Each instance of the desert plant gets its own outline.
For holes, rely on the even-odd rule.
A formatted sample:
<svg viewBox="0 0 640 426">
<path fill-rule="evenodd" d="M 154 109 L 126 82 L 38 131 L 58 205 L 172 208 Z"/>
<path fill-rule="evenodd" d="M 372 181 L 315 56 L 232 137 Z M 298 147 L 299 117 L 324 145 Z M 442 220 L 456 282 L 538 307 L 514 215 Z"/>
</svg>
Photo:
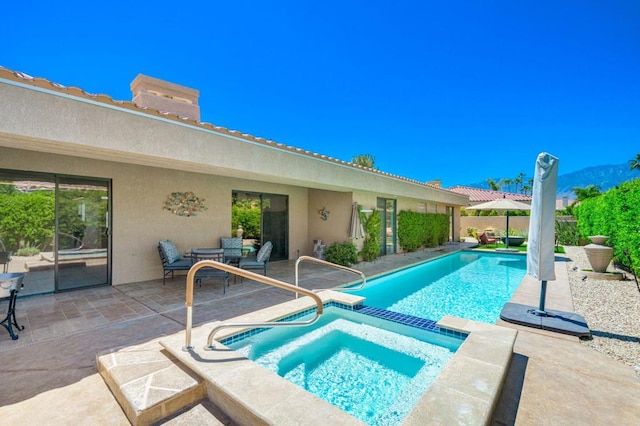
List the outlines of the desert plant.
<svg viewBox="0 0 640 426">
<path fill-rule="evenodd" d="M 36 246 L 30 245 L 17 249 L 16 256 L 32 256 L 36 255 L 40 253 L 40 249 Z"/>
<path fill-rule="evenodd" d="M 356 246 L 350 242 L 344 242 L 340 243 L 336 242 L 328 246 L 325 251 L 325 259 L 329 262 L 348 267 L 358 262 L 358 255 Z"/>
<path fill-rule="evenodd" d="M 580 236 L 577 227 L 577 223 L 574 221 L 568 221 L 564 220 L 562 221 L 557 219 L 555 228 L 558 236 L 558 243 L 564 245 L 574 246 L 578 246 L 580 241 Z"/>
<path fill-rule="evenodd" d="M 376 169 L 375 164 L 375 158 L 376 157 L 371 154 L 362 154 L 352 157 L 352 158 L 351 162 L 360 166 L 373 169 Z"/>
<path fill-rule="evenodd" d="M 514 236 L 527 238 L 528 236 L 528 230 L 520 230 L 512 228 L 509 228 L 509 236 Z M 502 230 L 498 231 L 497 230 L 497 235 L 501 237 L 505 237 L 506 235 L 506 231 Z"/>
</svg>

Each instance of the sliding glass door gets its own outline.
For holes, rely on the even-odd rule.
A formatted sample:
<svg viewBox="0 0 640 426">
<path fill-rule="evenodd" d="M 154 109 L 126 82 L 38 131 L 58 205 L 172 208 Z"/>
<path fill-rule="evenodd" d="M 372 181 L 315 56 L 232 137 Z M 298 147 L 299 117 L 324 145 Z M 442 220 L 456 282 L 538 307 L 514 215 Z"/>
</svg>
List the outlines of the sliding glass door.
<svg viewBox="0 0 640 426">
<path fill-rule="evenodd" d="M 55 176 L 32 173 L 0 170 L 0 249 L 3 253 L 3 271 L 26 273 L 20 295 L 31 294 L 50 293 L 55 290 L 54 246 L 55 228 Z"/>
<path fill-rule="evenodd" d="M 90 179 L 62 177 L 58 179 L 57 202 L 57 229 L 56 260 L 58 272 L 57 279 L 57 290 L 66 290 L 83 287 L 109 284 L 108 252 L 109 244 L 109 191 L 108 182 Z"/>
<path fill-rule="evenodd" d="M 380 254 L 384 255 L 396 253 L 396 200 L 393 199 L 377 198 L 377 207 L 381 221 L 381 241 Z"/>
<path fill-rule="evenodd" d="M 289 255 L 288 240 L 288 196 L 284 195 L 233 191 L 232 196 L 232 225 L 231 236 L 236 232 L 239 225 L 243 228 L 244 245 L 253 240 L 259 246 L 270 240 L 273 245 L 271 260 L 287 260 Z"/>
<path fill-rule="evenodd" d="M 21 295 L 37 294 L 110 284 L 109 215 L 109 202 L 110 182 L 105 180 L 16 171 L 0 170 L 0 255 L 1 267 L 8 272 L 25 272 L 24 285 Z"/>
<path fill-rule="evenodd" d="M 271 260 L 283 260 L 288 259 L 288 196 L 271 194 L 262 194 L 263 206 L 269 206 L 262 209 L 262 242 L 271 241 L 273 245 Z"/>
</svg>

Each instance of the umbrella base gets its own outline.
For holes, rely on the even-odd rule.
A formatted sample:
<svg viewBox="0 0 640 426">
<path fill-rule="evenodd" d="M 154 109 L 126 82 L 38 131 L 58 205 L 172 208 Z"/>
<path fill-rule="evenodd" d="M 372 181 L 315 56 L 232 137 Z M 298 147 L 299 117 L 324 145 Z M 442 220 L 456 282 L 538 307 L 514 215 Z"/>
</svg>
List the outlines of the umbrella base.
<svg viewBox="0 0 640 426">
<path fill-rule="evenodd" d="M 590 338 L 591 334 L 584 317 L 576 313 L 552 310 L 548 309 L 543 312 L 534 307 L 515 303 L 506 303 L 503 307 L 500 316 L 501 319 L 508 322 L 540 329 L 572 335 L 582 338 Z"/>
<path fill-rule="evenodd" d="M 514 253 L 518 253 L 519 251 L 518 249 L 508 248 L 496 248 L 496 252 L 501 252 Z"/>
</svg>

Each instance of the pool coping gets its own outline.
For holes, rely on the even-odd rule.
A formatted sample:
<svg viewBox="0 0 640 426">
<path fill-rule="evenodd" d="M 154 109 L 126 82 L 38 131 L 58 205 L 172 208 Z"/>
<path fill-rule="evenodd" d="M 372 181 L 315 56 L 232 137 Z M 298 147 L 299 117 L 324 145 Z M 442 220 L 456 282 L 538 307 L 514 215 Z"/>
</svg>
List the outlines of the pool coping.
<svg viewBox="0 0 640 426">
<path fill-rule="evenodd" d="M 208 398 L 239 424 L 345 424 L 360 424 L 357 419 L 254 362 L 218 342 L 244 330 L 240 328 L 222 329 L 216 336 L 218 349 L 213 351 L 203 350 L 207 337 L 212 328 L 221 322 L 214 322 L 192 329 L 193 349 L 184 352 L 185 334 L 181 332 L 160 340 L 160 344 L 172 355 L 204 380 Z M 453 317 L 445 317 L 436 324 L 440 327 L 469 335 L 402 424 L 409 425 L 462 423 L 484 425 L 489 422 L 509 366 L 517 331 L 509 328 Z M 275 321 L 311 308 L 316 305 L 308 296 L 236 317 L 224 322 L 252 322 Z M 335 303 L 354 306 L 363 302 L 362 297 L 330 290 L 317 293 L 324 303 Z"/>
</svg>

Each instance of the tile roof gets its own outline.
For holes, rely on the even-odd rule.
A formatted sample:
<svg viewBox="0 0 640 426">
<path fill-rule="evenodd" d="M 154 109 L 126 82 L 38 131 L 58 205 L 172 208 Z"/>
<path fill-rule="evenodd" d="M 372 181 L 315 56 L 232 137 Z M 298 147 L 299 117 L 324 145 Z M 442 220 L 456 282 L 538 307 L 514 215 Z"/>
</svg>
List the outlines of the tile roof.
<svg viewBox="0 0 640 426">
<path fill-rule="evenodd" d="M 455 186 L 447 189 L 450 191 L 458 193 L 463 195 L 467 195 L 469 198 L 470 205 L 491 201 L 498 199 L 505 198 L 525 202 L 529 202 L 533 199 L 531 196 L 522 194 L 498 191 L 462 186 Z"/>
<path fill-rule="evenodd" d="M 150 115 L 188 124 L 252 142 L 311 157 L 322 160 L 339 164 L 361 170 L 427 187 L 437 190 L 449 192 L 449 190 L 440 187 L 435 183 L 419 181 L 401 176 L 388 173 L 312 152 L 291 146 L 286 145 L 238 131 L 229 129 L 206 122 L 202 122 L 171 113 L 138 106 L 131 101 L 118 101 L 105 94 L 92 94 L 74 86 L 65 86 L 40 77 L 33 77 L 25 73 L 14 71 L 0 65 L 0 79 L 10 80 L 69 95 L 119 107 L 125 109 L 144 113 Z"/>
</svg>

